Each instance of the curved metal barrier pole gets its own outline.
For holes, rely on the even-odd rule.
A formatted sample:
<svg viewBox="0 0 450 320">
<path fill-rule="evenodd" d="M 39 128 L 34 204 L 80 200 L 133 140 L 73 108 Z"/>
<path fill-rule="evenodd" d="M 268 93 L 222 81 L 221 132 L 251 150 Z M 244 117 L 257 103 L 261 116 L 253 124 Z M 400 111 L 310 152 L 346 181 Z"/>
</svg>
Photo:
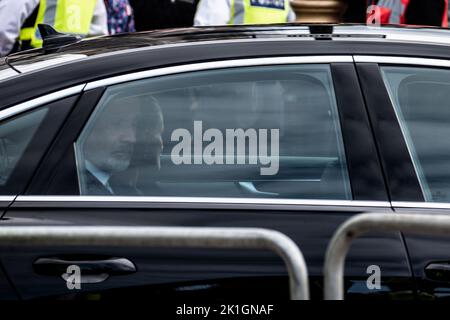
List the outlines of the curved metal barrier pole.
<svg viewBox="0 0 450 320">
<path fill-rule="evenodd" d="M 248 249 L 266 249 L 277 253 L 283 260 L 287 267 L 289 276 L 290 296 L 292 300 L 309 300 L 309 294 L 308 271 L 302 253 L 295 243 L 285 235 L 277 231 L 254 228 L 215 228 L 183 227 L 51 227 L 25 227 L 5 226 L 0 228 L 0 242 L 2 246 L 15 245 L 42 246 L 55 245 L 78 246 L 88 245 L 109 246 L 132 246 L 136 247 L 199 248 Z"/>
<path fill-rule="evenodd" d="M 450 216 L 445 215 L 427 214 L 377 213 L 367 213 L 354 216 L 341 225 L 335 233 L 328 246 L 325 259 L 324 272 L 324 298 L 327 300 L 343 300 L 344 296 L 344 269 L 345 259 L 353 240 L 369 232 L 404 232 L 425 235 L 450 235 Z"/>
</svg>

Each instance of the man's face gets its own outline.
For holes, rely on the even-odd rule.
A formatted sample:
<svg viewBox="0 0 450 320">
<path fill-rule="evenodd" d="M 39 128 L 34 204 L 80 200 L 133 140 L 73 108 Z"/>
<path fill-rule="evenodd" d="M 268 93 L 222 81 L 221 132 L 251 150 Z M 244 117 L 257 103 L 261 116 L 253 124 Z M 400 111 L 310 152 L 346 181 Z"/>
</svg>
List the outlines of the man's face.
<svg viewBox="0 0 450 320">
<path fill-rule="evenodd" d="M 96 167 L 105 172 L 111 174 L 123 171 L 129 167 L 137 139 L 136 134 L 137 128 L 136 124 L 139 116 L 139 108 L 137 104 L 132 102 L 131 99 L 120 99 L 111 102 L 97 119 L 91 132 L 86 141 L 84 150 L 85 158 L 93 163 Z"/>
</svg>

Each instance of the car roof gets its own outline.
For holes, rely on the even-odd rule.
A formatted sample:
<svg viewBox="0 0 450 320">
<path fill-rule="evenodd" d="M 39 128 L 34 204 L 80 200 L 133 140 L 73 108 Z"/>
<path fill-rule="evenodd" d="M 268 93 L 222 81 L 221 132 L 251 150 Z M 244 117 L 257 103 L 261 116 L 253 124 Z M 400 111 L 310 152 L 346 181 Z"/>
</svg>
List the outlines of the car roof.
<svg viewBox="0 0 450 320">
<path fill-rule="evenodd" d="M 378 27 L 373 27 L 361 24 L 277 24 L 273 25 L 226 26 L 210 27 L 198 27 L 157 30 L 91 38 L 61 47 L 54 52 L 48 53 L 41 49 L 36 49 L 12 54 L 6 58 L 6 63 L 20 73 L 24 73 L 75 61 L 94 56 L 99 56 L 115 54 L 157 46 L 210 41 L 226 41 L 250 39 L 328 40 L 363 41 L 400 42 L 445 45 L 450 46 L 450 29 L 430 27 L 422 27 L 389 25 Z"/>
<path fill-rule="evenodd" d="M 280 25 L 188 28 L 161 30 L 88 39 L 58 48 L 52 52 L 39 49 L 22 52 L 8 56 L 3 62 L 8 64 L 9 68 L 0 72 L 0 110 L 52 92 L 116 76 L 158 68 L 212 61 L 236 59 L 297 56 L 344 55 L 418 57 L 450 60 L 450 33 L 448 29 L 387 26 L 377 28 L 364 25 L 310 25 L 286 24 Z"/>
</svg>

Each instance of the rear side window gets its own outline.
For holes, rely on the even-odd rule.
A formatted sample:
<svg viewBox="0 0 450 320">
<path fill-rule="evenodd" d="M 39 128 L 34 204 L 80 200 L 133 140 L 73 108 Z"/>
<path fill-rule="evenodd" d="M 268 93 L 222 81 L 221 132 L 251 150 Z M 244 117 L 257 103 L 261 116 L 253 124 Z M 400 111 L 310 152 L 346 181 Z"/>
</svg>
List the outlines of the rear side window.
<svg viewBox="0 0 450 320">
<path fill-rule="evenodd" d="M 8 120 L 3 121 L 0 125 L 0 186 L 5 186 L 19 161 L 23 156 L 25 151 L 38 128 L 41 124 L 48 112 L 48 108 L 40 108 L 40 109 L 20 115 Z"/>
<path fill-rule="evenodd" d="M 383 76 L 388 88 L 391 98 L 411 155 L 426 201 L 433 202 L 450 202 L 450 70 L 431 68 L 409 67 L 382 67 Z"/>
<path fill-rule="evenodd" d="M 245 197 L 319 199 L 352 199 L 331 73 L 329 65 L 293 65 L 237 68 L 186 73 L 142 80 L 116 85 L 108 88 L 75 144 L 80 191 L 82 195 L 119 195 L 217 197 Z"/>
</svg>

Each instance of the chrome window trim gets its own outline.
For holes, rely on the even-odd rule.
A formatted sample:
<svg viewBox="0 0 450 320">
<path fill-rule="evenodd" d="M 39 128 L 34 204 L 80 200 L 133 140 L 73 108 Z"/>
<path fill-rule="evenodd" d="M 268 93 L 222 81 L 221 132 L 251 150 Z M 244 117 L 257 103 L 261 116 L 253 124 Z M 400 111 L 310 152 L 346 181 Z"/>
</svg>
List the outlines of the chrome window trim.
<svg viewBox="0 0 450 320">
<path fill-rule="evenodd" d="M 81 84 L 83 85 L 79 85 L 45 95 L 39 97 L 16 105 L 5 109 L 0 111 L 0 121 L 11 117 L 26 111 L 28 111 L 40 106 L 72 95 L 81 93 L 86 84 Z"/>
<path fill-rule="evenodd" d="M 88 83 L 84 89 L 86 91 L 100 87 L 123 83 L 136 80 L 174 74 L 198 71 L 229 68 L 256 66 L 278 65 L 301 64 L 342 63 L 344 62 L 353 63 L 353 59 L 351 55 L 334 55 L 332 56 L 294 56 L 282 57 L 239 59 L 226 60 L 210 62 L 206 62 L 190 64 L 186 64 L 170 67 L 159 68 L 112 77 Z"/>
<path fill-rule="evenodd" d="M 68 202 L 89 203 L 98 202 L 121 203 L 158 203 L 162 204 L 166 203 L 185 204 L 210 204 L 265 205 L 295 205 L 314 206 L 369 207 L 391 208 L 390 202 L 378 201 L 339 200 L 319 200 L 285 199 L 259 198 L 227 198 L 213 197 L 209 198 L 205 197 L 150 197 L 110 196 L 18 196 L 15 202 L 21 202 L 25 203 L 36 202 L 46 202 L 63 203 Z"/>
<path fill-rule="evenodd" d="M 13 200 L 17 197 L 15 196 L 0 196 L 0 202 L 10 202 L 15 201 Z"/>
<path fill-rule="evenodd" d="M 373 63 L 388 64 L 411 65 L 427 66 L 446 67 L 450 68 L 450 60 L 442 59 L 420 58 L 411 57 L 389 56 L 383 56 L 361 55 L 355 55 L 353 60 L 357 63 Z"/>
<path fill-rule="evenodd" d="M 414 202 L 398 201 L 396 202 L 392 202 L 392 206 L 393 208 L 406 209 L 450 209 L 450 203 L 429 202 Z"/>
</svg>

